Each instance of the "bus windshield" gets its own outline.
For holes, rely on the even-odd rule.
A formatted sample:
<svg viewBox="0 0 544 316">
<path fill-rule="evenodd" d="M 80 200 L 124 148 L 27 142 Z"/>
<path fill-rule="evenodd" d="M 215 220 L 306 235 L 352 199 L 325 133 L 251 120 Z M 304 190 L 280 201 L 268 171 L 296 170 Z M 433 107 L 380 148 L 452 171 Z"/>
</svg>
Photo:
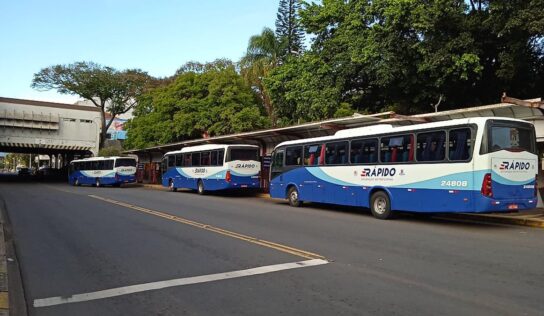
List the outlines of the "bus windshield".
<svg viewBox="0 0 544 316">
<path fill-rule="evenodd" d="M 495 151 L 505 150 L 513 152 L 520 152 L 525 151 L 530 152 L 534 152 L 533 144 L 535 143 L 533 131 L 531 129 L 518 126 L 504 126 L 500 125 L 491 127 L 491 135 L 490 140 L 491 148 L 491 152 L 497 152 Z"/>
<path fill-rule="evenodd" d="M 236 160 L 247 161 L 249 160 L 258 161 L 258 149 L 250 148 L 231 148 L 230 151 L 230 156 L 228 161 L 234 161 Z"/>
<path fill-rule="evenodd" d="M 135 159 L 127 158 L 122 158 L 120 159 L 116 159 L 115 166 L 116 167 L 135 167 L 136 165 L 136 161 Z"/>
</svg>

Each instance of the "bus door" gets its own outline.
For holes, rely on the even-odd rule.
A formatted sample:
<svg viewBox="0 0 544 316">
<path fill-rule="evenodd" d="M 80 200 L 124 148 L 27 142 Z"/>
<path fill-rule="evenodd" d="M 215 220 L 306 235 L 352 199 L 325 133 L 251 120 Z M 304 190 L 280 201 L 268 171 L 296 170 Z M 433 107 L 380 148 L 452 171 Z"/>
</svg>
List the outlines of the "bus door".
<svg viewBox="0 0 544 316">
<path fill-rule="evenodd" d="M 285 151 L 282 149 L 276 151 L 272 153 L 272 158 L 270 170 L 270 192 L 271 196 L 280 196 L 284 195 L 285 188 L 285 184 L 283 180 L 283 174 L 284 170 L 283 165 L 284 161 Z"/>
<path fill-rule="evenodd" d="M 162 160 L 160 165 L 161 183 L 164 182 L 164 179 L 162 179 L 167 170 L 167 164 L 168 158 L 166 155 Z"/>
<path fill-rule="evenodd" d="M 299 191 L 301 199 L 307 201 L 321 202 L 324 198 L 324 187 L 320 181 L 313 177 L 303 178 L 300 184 Z M 304 166 L 310 173 L 320 167 L 324 165 L 324 144 L 313 144 L 309 145 L 304 145 Z"/>
</svg>

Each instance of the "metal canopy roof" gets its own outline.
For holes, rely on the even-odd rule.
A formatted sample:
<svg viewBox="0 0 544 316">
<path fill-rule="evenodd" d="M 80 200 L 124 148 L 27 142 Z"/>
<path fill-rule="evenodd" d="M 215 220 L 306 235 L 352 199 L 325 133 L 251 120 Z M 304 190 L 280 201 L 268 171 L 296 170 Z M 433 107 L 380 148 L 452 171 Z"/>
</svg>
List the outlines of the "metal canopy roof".
<svg viewBox="0 0 544 316">
<path fill-rule="evenodd" d="M 126 151 L 127 153 L 160 152 L 166 152 L 182 148 L 180 147 L 192 146 L 211 143 L 224 143 L 228 144 L 244 142 L 262 146 L 268 143 L 277 143 L 289 140 L 312 137 L 332 135 L 337 131 L 341 129 L 371 125 L 391 116 L 395 112 L 384 112 L 376 114 L 366 115 L 357 114 L 347 117 L 316 122 L 306 123 L 300 125 L 278 128 L 248 132 L 184 141 L 138 150 L 132 150 Z"/>
<path fill-rule="evenodd" d="M 130 150 L 125 152 L 134 154 L 157 152 L 163 153 L 184 147 L 210 143 L 249 143 L 262 146 L 269 144 L 278 144 L 284 141 L 307 138 L 332 135 L 337 131 L 342 129 L 360 127 L 378 124 L 389 124 L 400 126 L 433 122 L 462 118 L 496 116 L 529 120 L 544 119 L 541 108 L 504 102 L 496 104 L 439 112 L 414 115 L 410 116 L 399 115 L 392 111 L 368 115 L 354 114 L 353 116 L 286 127 L 255 131 L 179 142 L 137 150 Z M 541 104 L 540 99 L 521 101 L 526 102 L 534 101 Z"/>
</svg>

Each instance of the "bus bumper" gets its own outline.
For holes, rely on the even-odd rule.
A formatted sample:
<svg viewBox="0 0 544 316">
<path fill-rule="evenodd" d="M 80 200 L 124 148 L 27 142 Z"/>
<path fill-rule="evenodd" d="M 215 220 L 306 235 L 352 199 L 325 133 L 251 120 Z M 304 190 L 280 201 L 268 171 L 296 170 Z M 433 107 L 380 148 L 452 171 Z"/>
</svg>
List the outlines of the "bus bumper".
<svg viewBox="0 0 544 316">
<path fill-rule="evenodd" d="M 482 197 L 476 201 L 475 207 L 475 211 L 480 213 L 485 212 L 511 212 L 515 211 L 522 210 L 532 209 L 536 207 L 539 198 L 535 197 L 530 199 L 497 199 Z"/>
</svg>

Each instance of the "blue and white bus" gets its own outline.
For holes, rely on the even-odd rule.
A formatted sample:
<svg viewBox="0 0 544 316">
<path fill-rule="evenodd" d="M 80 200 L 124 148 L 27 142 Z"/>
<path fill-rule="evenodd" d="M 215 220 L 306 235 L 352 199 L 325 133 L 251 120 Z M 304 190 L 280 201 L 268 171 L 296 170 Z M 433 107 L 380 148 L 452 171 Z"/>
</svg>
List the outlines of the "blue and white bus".
<svg viewBox="0 0 544 316">
<path fill-rule="evenodd" d="M 261 165 L 259 159 L 259 147 L 251 145 L 214 145 L 210 144 L 183 148 L 183 149 L 166 153 L 162 161 L 162 185 L 170 188 L 171 191 L 175 191 L 179 188 L 195 189 L 199 194 L 203 194 L 207 191 L 212 191 L 230 189 L 256 189 L 260 187 L 260 177 Z"/>
<path fill-rule="evenodd" d="M 83 185 L 93 185 L 97 187 L 105 185 L 119 186 L 126 183 L 132 183 L 136 182 L 136 159 L 129 157 L 96 157 L 78 160 L 74 160 L 70 163 L 69 178 L 69 183 L 76 186 Z"/>
<path fill-rule="evenodd" d="M 274 198 L 287 198 L 291 206 L 300 206 L 303 201 L 368 207 L 376 218 L 386 219 L 394 215 L 394 211 L 425 212 L 477 212 L 508 211 L 535 208 L 537 201 L 536 177 L 538 166 L 534 126 L 528 122 L 505 118 L 470 118 L 400 127 L 382 125 L 342 130 L 331 136 L 283 142 L 276 147 L 273 153 L 270 177 L 270 195 Z"/>
</svg>

